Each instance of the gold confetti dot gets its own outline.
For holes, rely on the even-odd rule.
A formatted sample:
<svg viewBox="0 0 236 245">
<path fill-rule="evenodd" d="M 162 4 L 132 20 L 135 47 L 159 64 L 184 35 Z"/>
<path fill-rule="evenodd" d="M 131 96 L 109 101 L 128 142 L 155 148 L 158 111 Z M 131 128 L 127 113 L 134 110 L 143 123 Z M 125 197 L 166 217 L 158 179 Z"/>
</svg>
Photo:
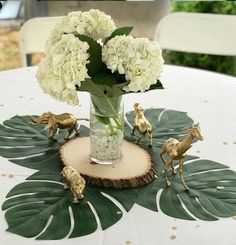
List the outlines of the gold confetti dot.
<svg viewBox="0 0 236 245">
<path fill-rule="evenodd" d="M 117 211 L 117 214 L 122 214 L 122 212 L 121 211 Z"/>
<path fill-rule="evenodd" d="M 227 145 L 229 143 L 225 141 L 225 142 L 222 143 L 225 145 Z"/>
<path fill-rule="evenodd" d="M 232 219 L 236 220 L 236 216 L 232 216 Z"/>
<path fill-rule="evenodd" d="M 131 242 L 132 241 L 128 240 L 124 243 L 127 244 L 131 244 Z"/>
<path fill-rule="evenodd" d="M 23 96 L 19 96 L 18 98 L 23 98 Z"/>
<path fill-rule="evenodd" d="M 5 104 L 0 104 L 0 107 L 3 107 L 4 105 Z"/>
<path fill-rule="evenodd" d="M 201 225 L 196 225 L 196 228 L 199 228 L 200 226 Z"/>
<path fill-rule="evenodd" d="M 172 227 L 173 230 L 177 230 L 177 227 L 175 226 Z"/>
<path fill-rule="evenodd" d="M 198 153 L 200 153 L 200 150 L 195 151 Z"/>
<path fill-rule="evenodd" d="M 236 141 L 234 141 L 233 144 L 236 144 Z"/>
<path fill-rule="evenodd" d="M 13 174 L 9 174 L 8 176 L 9 178 L 13 178 L 15 176 Z"/>
<path fill-rule="evenodd" d="M 30 100 L 33 100 L 34 98 L 35 97 L 30 97 Z"/>
<path fill-rule="evenodd" d="M 176 236 L 175 235 L 171 235 L 170 238 L 172 239 L 176 239 Z"/>
<path fill-rule="evenodd" d="M 204 100 L 204 103 L 208 103 L 208 100 Z"/>
<path fill-rule="evenodd" d="M 1 176 L 4 177 L 7 175 L 3 173 L 2 172 Z"/>
</svg>

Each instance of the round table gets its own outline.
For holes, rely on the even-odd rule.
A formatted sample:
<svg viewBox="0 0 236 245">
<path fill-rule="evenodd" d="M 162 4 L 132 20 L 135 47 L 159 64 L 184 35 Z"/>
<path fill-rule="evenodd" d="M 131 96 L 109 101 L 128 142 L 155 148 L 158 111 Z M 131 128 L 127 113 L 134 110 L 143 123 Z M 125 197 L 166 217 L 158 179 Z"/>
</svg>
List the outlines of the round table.
<svg viewBox="0 0 236 245">
<path fill-rule="evenodd" d="M 180 111 L 186 111 L 191 118 L 200 123 L 202 133 L 204 137 L 204 142 L 198 142 L 190 149 L 188 153 L 204 159 L 210 159 L 228 165 L 231 169 L 236 170 L 235 156 L 236 152 L 236 78 L 203 70 L 175 66 L 165 65 L 161 80 L 165 88 L 164 90 L 152 91 L 142 94 L 124 95 L 125 111 L 133 110 L 133 103 L 138 102 L 145 108 L 159 108 L 172 109 Z M 40 241 L 41 245 L 68 244 L 66 245 L 79 244 L 119 245 L 126 244 L 140 245 L 169 244 L 206 244 L 210 243 L 230 245 L 236 244 L 235 230 L 236 226 L 236 219 L 226 218 L 211 222 L 198 220 L 190 221 L 175 219 L 162 213 L 160 209 L 157 213 L 136 205 L 128 213 L 124 212 L 124 217 L 118 222 L 103 232 L 100 225 L 97 231 L 90 235 L 78 238 L 57 240 L 58 241 Z M 57 114 L 64 112 L 71 112 L 77 117 L 88 117 L 89 111 L 89 93 L 79 93 L 80 106 L 73 107 L 57 101 L 42 92 L 35 79 L 36 67 L 30 67 L 0 72 L 0 123 L 16 114 L 21 115 L 40 114 L 46 111 L 51 111 Z M 6 194 L 16 185 L 25 180 L 29 175 L 33 174 L 34 170 L 18 166 L 0 156 L 0 204 L 4 202 Z M 24 238 L 5 231 L 7 227 L 3 211 L 0 213 L 0 244 L 13 245 L 17 242 L 26 245 L 39 244 L 37 240 Z M 169 237 L 173 235 L 177 237 L 173 240 Z"/>
</svg>

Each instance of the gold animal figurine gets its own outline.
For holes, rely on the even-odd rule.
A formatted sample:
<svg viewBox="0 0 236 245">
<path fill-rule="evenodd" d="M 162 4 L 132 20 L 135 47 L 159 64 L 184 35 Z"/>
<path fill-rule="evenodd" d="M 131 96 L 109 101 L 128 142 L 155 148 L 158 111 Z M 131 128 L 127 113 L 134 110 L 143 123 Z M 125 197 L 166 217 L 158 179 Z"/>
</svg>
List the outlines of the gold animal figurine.
<svg viewBox="0 0 236 245">
<path fill-rule="evenodd" d="M 173 175 L 177 173 L 173 164 L 173 160 L 179 160 L 179 172 L 182 184 L 183 184 L 185 190 L 189 189 L 184 180 L 183 175 L 183 169 L 185 156 L 185 152 L 191 147 L 192 142 L 194 138 L 201 141 L 203 140 L 203 136 L 202 136 L 200 131 L 199 124 L 196 124 L 191 127 L 186 131 L 188 132 L 186 136 L 183 140 L 179 141 L 178 140 L 173 138 L 168 138 L 170 139 L 166 140 L 160 153 L 160 156 L 163 162 L 165 163 L 164 176 L 167 186 L 170 186 L 171 184 L 167 177 L 167 172 L 170 166 L 171 166 Z M 162 155 L 166 153 L 168 155 L 168 159 L 169 160 L 165 161 Z"/>
<path fill-rule="evenodd" d="M 149 121 L 148 121 L 144 115 L 143 110 L 140 105 L 139 103 L 135 103 L 134 106 L 135 112 L 134 110 L 135 116 L 133 129 L 131 133 L 133 136 L 136 129 L 139 133 L 139 137 L 137 141 L 134 143 L 139 143 L 141 139 L 143 139 L 146 134 L 148 135 L 149 139 L 149 147 L 152 147 L 152 126 Z"/>
<path fill-rule="evenodd" d="M 61 173 L 62 177 L 63 175 L 64 189 L 66 189 L 70 188 L 74 198 L 73 199 L 73 203 L 77 203 L 84 198 L 84 195 L 83 195 L 86 183 L 84 179 L 79 173 L 79 172 L 74 169 L 74 168 L 70 166 L 65 166 L 67 167 L 64 167 Z"/>
<path fill-rule="evenodd" d="M 46 124 L 46 128 L 50 129 L 49 130 L 49 139 L 53 140 L 57 140 L 56 138 L 57 130 L 60 129 L 67 129 L 69 133 L 65 135 L 63 139 L 68 140 L 70 138 L 74 131 L 75 131 L 76 135 L 80 133 L 80 129 L 79 131 L 78 126 L 77 120 L 84 120 L 88 121 L 88 119 L 84 118 L 75 118 L 72 114 L 66 113 L 56 115 L 50 112 L 46 112 L 36 119 L 31 116 L 29 116 L 33 125 L 44 124 Z"/>
</svg>

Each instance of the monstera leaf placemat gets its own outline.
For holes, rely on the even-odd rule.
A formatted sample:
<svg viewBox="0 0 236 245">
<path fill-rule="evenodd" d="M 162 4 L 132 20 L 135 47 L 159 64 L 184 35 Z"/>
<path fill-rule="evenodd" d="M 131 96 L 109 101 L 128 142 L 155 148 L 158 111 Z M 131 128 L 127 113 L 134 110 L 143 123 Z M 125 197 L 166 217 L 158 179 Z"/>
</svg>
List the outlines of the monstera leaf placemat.
<svg viewBox="0 0 236 245">
<path fill-rule="evenodd" d="M 60 130 L 57 142 L 50 142 L 47 137 L 47 133 L 42 125 L 34 126 L 28 123 L 28 118 L 23 116 L 16 116 L 0 125 L 0 155 L 19 165 L 39 171 L 28 177 L 25 182 L 19 184 L 10 190 L 2 207 L 5 211 L 5 217 L 9 227 L 7 231 L 29 238 L 34 237 L 38 239 L 60 239 L 70 234 L 69 238 L 83 236 L 95 232 L 97 228 L 96 215 L 104 231 L 122 218 L 123 212 L 112 200 L 116 199 L 124 208 L 127 212 L 136 204 L 158 213 L 156 200 L 157 192 L 161 191 L 159 202 L 160 209 L 167 215 L 177 218 L 189 220 L 199 219 L 209 221 L 216 220 L 220 217 L 229 217 L 236 214 L 236 172 L 229 170 L 227 166 L 213 161 L 198 158 L 194 156 L 188 156 L 184 171 L 184 176 L 186 183 L 190 188 L 189 192 L 184 191 L 178 175 L 174 176 L 170 175 L 171 187 L 166 187 L 162 173 L 163 166 L 158 153 L 164 142 L 168 137 L 182 138 L 186 128 L 192 125 L 193 121 L 183 112 L 161 109 L 147 109 L 144 114 L 153 126 L 153 149 L 147 149 L 145 139 L 140 145 L 150 152 L 158 168 L 158 178 L 148 185 L 139 188 L 121 189 L 103 188 L 90 185 L 86 185 L 85 198 L 78 204 L 72 204 L 73 197 L 70 191 L 64 190 L 60 174 L 62 167 L 59 157 L 59 149 L 65 142 L 63 138 L 64 132 Z M 125 134 L 126 140 L 135 141 L 134 137 L 130 135 L 131 127 L 133 123 L 133 112 L 126 114 Z M 81 136 L 89 136 L 89 128 L 81 126 Z M 224 190 L 218 190 L 216 186 L 224 186 Z M 74 220 L 72 228 L 71 215 Z"/>
</svg>

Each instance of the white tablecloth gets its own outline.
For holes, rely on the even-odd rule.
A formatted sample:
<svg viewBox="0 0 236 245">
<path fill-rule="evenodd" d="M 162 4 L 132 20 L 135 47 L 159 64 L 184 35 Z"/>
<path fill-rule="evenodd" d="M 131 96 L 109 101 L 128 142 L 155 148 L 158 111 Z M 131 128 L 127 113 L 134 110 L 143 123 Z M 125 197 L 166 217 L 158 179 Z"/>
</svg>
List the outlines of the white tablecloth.
<svg viewBox="0 0 236 245">
<path fill-rule="evenodd" d="M 161 80 L 166 90 L 153 91 L 143 94 L 134 94 L 125 96 L 125 111 L 133 110 L 133 102 L 140 102 L 143 108 L 155 107 L 185 111 L 196 122 L 200 122 L 204 141 L 197 142 L 188 153 L 225 164 L 236 170 L 235 158 L 236 154 L 236 78 L 211 72 L 195 69 L 166 65 Z M 204 244 L 231 245 L 236 244 L 236 220 L 229 218 L 220 219 L 219 221 L 209 222 L 197 220 L 193 221 L 180 220 L 167 216 L 160 211 L 157 213 L 136 205 L 129 212 L 124 214 L 123 219 L 103 232 L 100 227 L 95 233 L 84 237 L 54 241 L 38 241 L 21 237 L 5 231 L 7 224 L 4 217 L 4 212 L 0 211 L 0 245 L 13 245 L 17 243 L 27 245 L 35 244 L 46 245 L 63 244 L 70 245 L 74 244 L 93 245 L 119 245 L 126 244 L 139 245 L 192 244 Z M 16 115 L 40 114 L 46 111 L 51 111 L 55 113 L 69 112 L 81 117 L 88 116 L 89 106 L 88 93 L 80 93 L 80 107 L 73 107 L 56 101 L 43 93 L 36 82 L 35 75 L 36 67 L 30 68 L 11 70 L 0 73 L 0 122 Z M 29 175 L 34 174 L 33 170 L 16 165 L 4 158 L 0 157 L 0 205 L 4 202 L 6 194 L 17 184 L 24 181 Z M 175 235 L 177 239 L 171 240 L 170 235 Z M 9 175 L 3 176 L 5 174 L 13 174 L 13 178 L 9 178 Z M 178 228 L 173 231 L 173 226 Z"/>
</svg>

